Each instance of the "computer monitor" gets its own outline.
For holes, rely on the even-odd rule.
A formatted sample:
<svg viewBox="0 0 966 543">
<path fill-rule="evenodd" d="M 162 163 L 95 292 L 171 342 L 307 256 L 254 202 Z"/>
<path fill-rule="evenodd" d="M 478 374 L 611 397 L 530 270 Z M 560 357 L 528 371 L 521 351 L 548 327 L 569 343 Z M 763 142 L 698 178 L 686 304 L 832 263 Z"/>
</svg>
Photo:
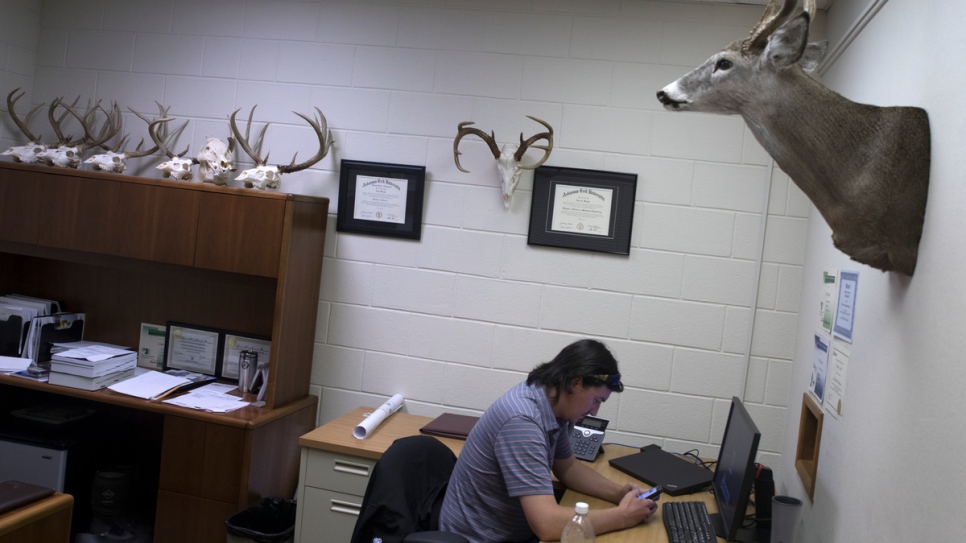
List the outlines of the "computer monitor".
<svg viewBox="0 0 966 543">
<path fill-rule="evenodd" d="M 717 536 L 729 542 L 741 541 L 746 542 L 753 542 L 759 539 L 757 530 L 742 529 L 750 494 L 754 483 L 755 473 L 755 460 L 761 434 L 739 398 L 733 397 L 728 420 L 719 453 L 712 484 L 718 510 L 711 518 Z"/>
</svg>

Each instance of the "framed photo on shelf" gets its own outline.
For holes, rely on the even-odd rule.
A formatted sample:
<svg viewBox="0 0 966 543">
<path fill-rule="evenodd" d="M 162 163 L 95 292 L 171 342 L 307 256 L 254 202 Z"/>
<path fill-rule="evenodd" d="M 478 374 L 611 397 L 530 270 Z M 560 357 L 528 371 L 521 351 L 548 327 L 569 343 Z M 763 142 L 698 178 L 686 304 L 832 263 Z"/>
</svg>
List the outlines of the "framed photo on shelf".
<svg viewBox="0 0 966 543">
<path fill-rule="evenodd" d="M 542 166 L 535 170 L 528 241 L 529 245 L 546 246 L 629 255 L 637 180 L 637 174 Z"/>
<path fill-rule="evenodd" d="M 163 370 L 175 369 L 188 371 L 213 376 L 217 376 L 220 370 L 220 350 L 222 334 L 218 329 L 176 322 L 167 322 L 166 329 Z"/>
<path fill-rule="evenodd" d="M 420 240 L 421 229 L 424 195 L 425 167 L 408 165 L 341 160 L 339 202 L 336 227 L 337 231 Z"/>
<path fill-rule="evenodd" d="M 257 365 L 267 365 L 270 359 L 271 343 L 270 338 L 226 332 L 224 338 L 222 350 L 222 362 L 218 377 L 230 380 L 239 380 L 240 355 L 242 351 L 255 351 L 257 355 Z"/>
</svg>

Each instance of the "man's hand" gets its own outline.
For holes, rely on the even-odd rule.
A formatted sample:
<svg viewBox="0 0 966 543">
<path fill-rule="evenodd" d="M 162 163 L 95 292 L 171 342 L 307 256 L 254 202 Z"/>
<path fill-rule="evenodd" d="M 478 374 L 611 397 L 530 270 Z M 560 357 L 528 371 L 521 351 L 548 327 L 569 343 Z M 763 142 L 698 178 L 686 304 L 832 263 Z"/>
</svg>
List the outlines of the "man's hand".
<svg viewBox="0 0 966 543">
<path fill-rule="evenodd" d="M 636 491 L 627 493 L 621 500 L 617 507 L 623 515 L 627 523 L 625 527 L 631 527 L 646 521 L 653 515 L 657 508 L 657 504 L 653 500 L 647 499 L 643 499 L 636 497 L 640 492 L 640 488 Z"/>
<path fill-rule="evenodd" d="M 635 496 L 643 492 L 643 489 L 636 484 L 632 483 L 627 483 L 619 489 L 616 497 L 609 500 L 613 503 L 617 504 L 621 502 L 625 495 L 632 492 Z"/>
</svg>

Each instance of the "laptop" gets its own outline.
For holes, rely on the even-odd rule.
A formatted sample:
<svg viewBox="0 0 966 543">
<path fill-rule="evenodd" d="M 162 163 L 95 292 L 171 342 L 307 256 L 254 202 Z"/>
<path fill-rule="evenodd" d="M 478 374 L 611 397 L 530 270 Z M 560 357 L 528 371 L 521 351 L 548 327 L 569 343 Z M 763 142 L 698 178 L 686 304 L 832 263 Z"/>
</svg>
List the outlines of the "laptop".
<svg viewBox="0 0 966 543">
<path fill-rule="evenodd" d="M 9 480 L 0 483 L 0 514 L 13 509 L 17 508 L 53 494 L 54 490 L 52 489 L 18 481 Z"/>
<path fill-rule="evenodd" d="M 696 492 L 711 484 L 713 472 L 678 456 L 664 451 L 657 445 L 649 445 L 641 449 L 641 452 L 610 460 L 610 465 L 619 470 L 652 486 L 661 485 L 665 493 L 672 496 Z"/>
</svg>

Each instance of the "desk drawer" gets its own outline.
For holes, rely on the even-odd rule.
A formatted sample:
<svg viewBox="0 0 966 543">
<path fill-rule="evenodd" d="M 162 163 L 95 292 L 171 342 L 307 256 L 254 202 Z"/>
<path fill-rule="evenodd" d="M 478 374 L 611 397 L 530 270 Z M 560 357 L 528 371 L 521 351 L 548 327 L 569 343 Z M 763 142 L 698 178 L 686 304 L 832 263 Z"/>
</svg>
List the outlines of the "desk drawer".
<svg viewBox="0 0 966 543">
<path fill-rule="evenodd" d="M 308 453 L 305 486 L 326 489 L 358 496 L 363 496 L 376 460 L 319 450 L 309 450 Z"/>
<path fill-rule="evenodd" d="M 304 513 L 298 539 L 301 543 L 349 543 L 361 508 L 362 497 L 315 488 L 305 487 L 303 502 L 299 504 L 299 508 L 304 508 Z"/>
</svg>

